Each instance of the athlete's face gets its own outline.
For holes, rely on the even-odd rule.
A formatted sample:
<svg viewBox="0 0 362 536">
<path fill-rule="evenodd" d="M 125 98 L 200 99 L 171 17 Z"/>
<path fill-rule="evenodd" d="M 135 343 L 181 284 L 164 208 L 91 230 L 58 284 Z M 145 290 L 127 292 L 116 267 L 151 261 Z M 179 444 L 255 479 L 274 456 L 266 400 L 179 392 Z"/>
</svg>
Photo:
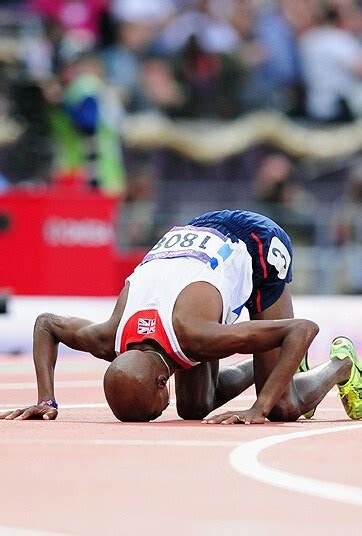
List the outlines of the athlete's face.
<svg viewBox="0 0 362 536">
<path fill-rule="evenodd" d="M 162 387 L 159 387 L 157 393 L 155 406 L 151 416 L 149 420 L 154 420 L 161 416 L 163 412 L 168 406 L 170 402 L 170 397 L 169 390 L 167 384 L 167 379 L 165 376 L 162 380 Z M 157 380 L 160 381 L 160 379 Z"/>
</svg>

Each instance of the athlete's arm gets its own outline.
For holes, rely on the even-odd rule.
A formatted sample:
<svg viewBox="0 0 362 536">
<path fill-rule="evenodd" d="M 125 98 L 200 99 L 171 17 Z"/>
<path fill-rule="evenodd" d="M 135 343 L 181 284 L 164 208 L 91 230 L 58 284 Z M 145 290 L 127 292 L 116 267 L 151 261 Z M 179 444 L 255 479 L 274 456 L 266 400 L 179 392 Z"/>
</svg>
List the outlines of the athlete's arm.
<svg viewBox="0 0 362 536">
<path fill-rule="evenodd" d="M 22 419 L 36 418 L 53 419 L 57 417 L 57 409 L 50 404 L 44 404 L 44 401 L 55 401 L 54 390 L 54 374 L 58 353 L 58 346 L 60 342 L 73 349 L 88 352 L 99 358 L 111 361 L 116 357 L 114 349 L 114 324 L 110 321 L 100 324 L 95 324 L 85 319 L 63 317 L 47 313 L 44 313 L 37 318 L 34 328 L 33 343 L 33 356 L 36 372 L 38 388 L 38 404 L 30 407 L 2 414 L 0 418 L 13 419 L 17 418 Z"/>
<path fill-rule="evenodd" d="M 100 324 L 96 324 L 88 320 L 71 317 L 63 317 L 47 313 L 44 313 L 37 318 L 34 328 L 33 349 L 33 356 L 38 382 L 39 400 L 53 399 L 54 395 L 54 382 L 53 378 L 58 352 L 58 346 L 60 342 L 72 349 L 91 353 L 94 356 L 111 362 L 116 356 L 113 345 L 114 339 L 109 332 L 108 323 Z"/>
<path fill-rule="evenodd" d="M 243 422 L 254 423 L 263 423 L 266 417 L 284 392 L 288 384 L 318 331 L 318 326 L 313 322 L 307 320 L 289 319 L 287 320 L 257 321 L 244 322 L 230 326 L 213 325 L 213 329 L 209 331 L 208 344 L 212 350 L 213 358 L 219 359 L 235 353 L 252 353 L 265 352 L 274 348 L 280 348 L 280 356 L 278 362 L 260 392 L 254 405 L 240 417 Z M 225 418 L 217 421 L 213 417 L 207 422 L 224 422 Z"/>
</svg>

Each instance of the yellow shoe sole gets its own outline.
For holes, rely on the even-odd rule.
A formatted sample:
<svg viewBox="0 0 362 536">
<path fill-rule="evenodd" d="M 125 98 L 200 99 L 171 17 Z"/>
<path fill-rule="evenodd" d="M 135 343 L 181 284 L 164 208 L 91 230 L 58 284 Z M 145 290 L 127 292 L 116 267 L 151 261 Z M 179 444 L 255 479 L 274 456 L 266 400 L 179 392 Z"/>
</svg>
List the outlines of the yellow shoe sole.
<svg viewBox="0 0 362 536">
<path fill-rule="evenodd" d="M 337 337 L 332 341 L 330 353 L 330 359 L 340 359 L 338 360 L 350 359 L 352 362 L 352 367 L 349 379 L 343 384 L 338 384 L 339 396 L 342 402 L 344 408 L 348 416 L 352 419 L 357 420 L 362 419 L 362 364 L 359 360 L 354 346 L 351 340 L 346 337 Z"/>
</svg>

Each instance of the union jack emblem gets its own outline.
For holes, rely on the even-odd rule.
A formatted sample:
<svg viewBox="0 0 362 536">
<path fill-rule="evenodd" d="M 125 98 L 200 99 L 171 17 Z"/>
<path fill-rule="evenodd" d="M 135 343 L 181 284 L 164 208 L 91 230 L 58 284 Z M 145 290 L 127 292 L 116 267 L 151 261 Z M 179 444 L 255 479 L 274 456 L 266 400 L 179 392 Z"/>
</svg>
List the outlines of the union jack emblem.
<svg viewBox="0 0 362 536">
<path fill-rule="evenodd" d="M 148 334 L 155 333 L 156 327 L 156 319 L 151 319 L 139 318 L 138 320 L 137 333 L 140 334 Z"/>
</svg>

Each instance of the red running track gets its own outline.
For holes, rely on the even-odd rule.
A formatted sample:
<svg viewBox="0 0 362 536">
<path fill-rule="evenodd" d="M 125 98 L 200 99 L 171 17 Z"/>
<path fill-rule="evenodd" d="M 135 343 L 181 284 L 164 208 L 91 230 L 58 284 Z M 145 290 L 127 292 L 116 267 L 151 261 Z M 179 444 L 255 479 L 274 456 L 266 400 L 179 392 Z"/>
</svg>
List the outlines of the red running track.
<svg viewBox="0 0 362 536">
<path fill-rule="evenodd" d="M 175 536 L 304 535 L 359 534 L 362 502 L 362 422 L 348 420 L 334 391 L 322 402 L 312 422 L 301 419 L 296 423 L 255 426 L 215 426 L 179 420 L 173 402 L 158 422 L 145 424 L 124 424 L 117 422 L 106 405 L 102 388 L 102 377 L 107 364 L 78 355 L 60 359 L 57 374 L 57 398 L 62 405 L 57 422 L 0 421 L 1 486 L 0 491 L 0 535 L 22 536 L 37 535 L 170 535 Z M 3 356 L 0 360 L 0 410 L 31 404 L 36 398 L 32 359 Z M 254 396 L 252 389 L 226 406 L 231 409 L 249 406 Z"/>
</svg>

